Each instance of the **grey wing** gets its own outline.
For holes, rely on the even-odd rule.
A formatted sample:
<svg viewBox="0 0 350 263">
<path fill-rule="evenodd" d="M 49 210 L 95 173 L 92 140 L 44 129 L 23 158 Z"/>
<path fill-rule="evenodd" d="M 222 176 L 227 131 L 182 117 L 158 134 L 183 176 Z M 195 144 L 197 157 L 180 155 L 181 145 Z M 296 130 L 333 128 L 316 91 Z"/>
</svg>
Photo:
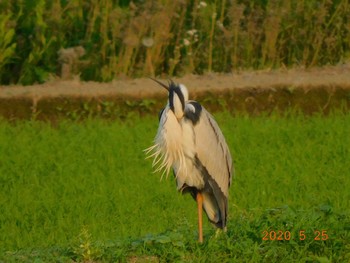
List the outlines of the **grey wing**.
<svg viewBox="0 0 350 263">
<path fill-rule="evenodd" d="M 231 183 L 232 177 L 232 158 L 228 146 L 224 137 L 218 125 L 210 113 L 203 108 L 200 119 L 197 125 L 194 126 L 195 139 L 196 148 L 196 152 L 199 160 L 203 165 L 206 169 L 211 177 L 218 185 L 225 196 L 228 197 L 228 189 Z"/>
<path fill-rule="evenodd" d="M 228 190 L 231 183 L 232 173 L 232 160 L 230 152 L 224 137 L 218 125 L 210 113 L 198 104 L 191 102 L 192 106 L 189 106 L 189 111 L 192 107 L 192 114 L 187 114 L 188 118 L 192 120 L 195 140 L 196 161 L 196 167 L 200 170 L 205 182 L 205 186 L 202 192 L 204 197 L 204 201 L 203 205 L 209 219 L 218 227 L 223 228 L 226 226 L 227 216 L 228 194 Z M 200 114 L 194 114 L 193 112 L 196 112 Z"/>
</svg>

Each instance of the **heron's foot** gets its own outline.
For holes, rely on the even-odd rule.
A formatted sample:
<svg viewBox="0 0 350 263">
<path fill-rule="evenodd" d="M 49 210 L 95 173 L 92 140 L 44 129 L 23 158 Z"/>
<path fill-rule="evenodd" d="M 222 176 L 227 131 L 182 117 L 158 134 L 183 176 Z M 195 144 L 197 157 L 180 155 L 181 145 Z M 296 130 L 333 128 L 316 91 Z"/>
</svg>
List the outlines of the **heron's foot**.
<svg viewBox="0 0 350 263">
<path fill-rule="evenodd" d="M 220 237 L 222 235 L 223 231 L 222 229 L 218 228 L 217 230 L 216 228 L 215 237 L 216 239 Z"/>
<path fill-rule="evenodd" d="M 214 236 L 212 236 L 212 239 L 219 239 L 226 236 L 226 231 L 227 231 L 226 227 L 223 229 L 217 228 Z"/>
</svg>

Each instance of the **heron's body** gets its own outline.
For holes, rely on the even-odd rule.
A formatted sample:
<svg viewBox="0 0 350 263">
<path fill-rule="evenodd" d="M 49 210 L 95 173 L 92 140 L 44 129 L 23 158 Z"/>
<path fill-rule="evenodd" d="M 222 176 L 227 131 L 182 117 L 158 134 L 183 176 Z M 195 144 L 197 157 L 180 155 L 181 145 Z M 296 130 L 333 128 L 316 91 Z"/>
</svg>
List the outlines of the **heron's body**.
<svg viewBox="0 0 350 263">
<path fill-rule="evenodd" d="M 178 190 L 184 193 L 189 192 L 198 203 L 198 210 L 201 214 L 202 205 L 211 222 L 217 227 L 222 228 L 226 228 L 227 214 L 228 190 L 231 182 L 232 168 L 232 161 L 231 156 L 223 135 L 216 122 L 209 112 L 197 102 L 188 100 L 188 96 L 187 89 L 182 84 L 178 85 L 172 82 L 169 85 L 169 99 L 168 103 L 161 113 L 159 126 L 154 146 L 150 147 L 148 151 L 154 151 L 154 165 L 159 164 L 158 170 L 164 169 L 167 173 L 173 168 Z M 201 233 L 201 217 L 199 221 Z"/>
</svg>

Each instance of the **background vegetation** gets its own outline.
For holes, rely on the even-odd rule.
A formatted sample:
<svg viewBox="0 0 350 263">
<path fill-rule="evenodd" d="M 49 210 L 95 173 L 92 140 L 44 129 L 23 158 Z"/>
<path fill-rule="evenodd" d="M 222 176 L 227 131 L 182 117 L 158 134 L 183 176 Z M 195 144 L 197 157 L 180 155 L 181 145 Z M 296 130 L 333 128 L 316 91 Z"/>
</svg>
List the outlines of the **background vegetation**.
<svg viewBox="0 0 350 263">
<path fill-rule="evenodd" d="M 306 1 L 292 0 L 281 1 L 273 0 L 249 0 L 174 1 L 166 0 L 140 1 L 116 0 L 112 1 L 54 0 L 50 1 L 40 0 L 27 1 L 23 0 L 2 0 L 0 4 L 0 83 L 5 84 L 15 83 L 30 84 L 36 82 L 43 82 L 53 76 L 59 75 L 64 78 L 70 78 L 77 73 L 84 80 L 108 81 L 121 76 L 130 76 L 134 77 L 164 74 L 170 76 L 188 73 L 221 72 L 243 69 L 255 69 L 296 66 L 310 66 L 332 64 L 346 61 L 350 55 L 350 5 L 348 0 L 310 0 Z"/>
<path fill-rule="evenodd" d="M 150 146 L 157 128 L 157 117 L 130 117 L 126 122 L 116 121 L 110 122 L 94 118 L 83 122 L 63 121 L 54 126 L 40 121 L 0 122 L 0 261 L 9 262 L 67 262 L 71 261 L 88 262 L 248 262 L 350 262 L 350 208 L 349 175 L 350 115 L 341 113 L 333 114 L 326 118 L 321 116 L 306 117 L 297 114 L 281 117 L 275 114 L 253 118 L 242 115 L 234 117 L 227 113 L 217 113 L 216 117 L 226 137 L 234 159 L 236 174 L 230 190 L 228 233 L 215 238 L 215 231 L 205 218 L 204 223 L 205 242 L 201 245 L 197 243 L 196 204 L 189 195 L 183 196 L 177 193 L 173 176 L 160 182 L 160 174 L 152 174 L 151 160 L 146 160 L 142 150 Z M 274 231 L 291 231 L 291 240 L 263 240 L 263 230 Z M 329 238 L 325 240 L 315 240 L 316 231 L 326 231 Z M 305 230 L 306 240 L 300 240 L 300 230 Z"/>
</svg>

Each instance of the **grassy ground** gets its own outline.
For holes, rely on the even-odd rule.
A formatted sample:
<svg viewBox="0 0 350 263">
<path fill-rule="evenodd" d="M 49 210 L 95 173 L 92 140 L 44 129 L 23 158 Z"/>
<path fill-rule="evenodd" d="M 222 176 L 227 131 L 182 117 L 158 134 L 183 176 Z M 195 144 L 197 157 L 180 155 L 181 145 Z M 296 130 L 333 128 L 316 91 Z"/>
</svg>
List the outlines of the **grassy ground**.
<svg viewBox="0 0 350 263">
<path fill-rule="evenodd" d="M 190 196 L 182 196 L 176 192 L 173 178 L 159 182 L 160 174 L 152 174 L 151 161 L 145 160 L 143 150 L 151 144 L 157 128 L 157 119 L 153 117 L 133 117 L 125 122 L 111 122 L 94 119 L 80 123 L 63 121 L 53 127 L 46 123 L 30 121 L 11 124 L 0 120 L 0 261 L 46 262 L 51 261 L 109 261 L 155 262 L 159 261 L 218 262 L 346 262 L 350 260 L 350 208 L 349 176 L 350 114 L 333 114 L 328 117 L 304 117 L 300 115 L 260 117 L 232 116 L 226 113 L 215 114 L 226 136 L 234 158 L 236 174 L 230 193 L 228 232 L 215 238 L 215 231 L 206 220 L 204 227 L 205 241 L 202 246 L 196 243 L 196 206 Z"/>
</svg>

